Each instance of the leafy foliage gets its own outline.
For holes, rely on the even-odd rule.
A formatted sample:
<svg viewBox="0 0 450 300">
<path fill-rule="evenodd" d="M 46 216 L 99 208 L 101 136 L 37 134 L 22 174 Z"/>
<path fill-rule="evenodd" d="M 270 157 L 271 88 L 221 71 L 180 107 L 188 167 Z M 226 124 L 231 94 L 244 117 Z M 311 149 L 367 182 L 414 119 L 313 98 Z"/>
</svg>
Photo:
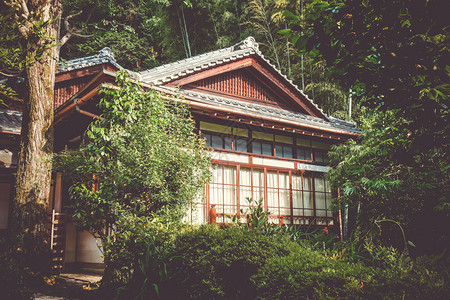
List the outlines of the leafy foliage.
<svg viewBox="0 0 450 300">
<path fill-rule="evenodd" d="M 103 112 L 101 119 L 92 123 L 86 134 L 88 141 L 77 150 L 68 151 L 55 157 L 55 168 L 65 171 L 73 183 L 70 189 L 70 196 L 73 202 L 75 224 L 79 229 L 88 231 L 102 239 L 106 267 L 104 284 L 107 290 L 116 291 L 109 286 L 118 286 L 130 282 L 141 282 L 140 278 L 149 276 L 147 270 L 139 277 L 139 261 L 144 259 L 148 246 L 152 252 L 161 249 L 161 240 L 153 240 L 159 234 L 165 237 L 163 229 L 158 231 L 158 226 L 170 222 L 177 224 L 184 215 L 186 206 L 196 197 L 209 178 L 210 158 L 204 148 L 204 142 L 193 132 L 194 124 L 190 118 L 188 108 L 178 101 L 164 99 L 154 91 L 146 91 L 130 81 L 125 73 L 119 73 L 117 78 L 118 88 L 105 88 L 99 106 Z"/>
<path fill-rule="evenodd" d="M 126 214 L 121 217 L 112 236 L 107 239 L 103 245 L 105 256 L 105 262 L 107 269 L 102 280 L 102 286 L 101 293 L 104 299 L 116 298 L 123 299 L 129 299 L 133 297 L 142 299 L 147 298 L 156 298 L 159 294 L 159 289 L 163 287 L 169 278 L 166 269 L 166 261 L 170 260 L 169 253 L 170 245 L 173 239 L 174 232 L 172 226 L 156 218 L 141 217 L 137 217 L 130 214 Z"/>
<path fill-rule="evenodd" d="M 147 217 L 153 214 L 172 220 L 180 220 L 186 205 L 197 196 L 198 192 L 209 178 L 209 157 L 203 149 L 203 144 L 197 135 L 193 133 L 194 123 L 190 118 L 188 108 L 180 102 L 165 100 L 153 91 L 146 92 L 136 85 L 131 83 L 123 72 L 118 77 L 118 89 L 111 88 L 103 91 L 104 96 L 99 105 L 103 112 L 102 119 L 92 123 L 86 134 L 89 140 L 80 150 L 66 152 L 56 158 L 62 162 L 61 168 L 65 168 L 74 181 L 70 191 L 71 197 L 74 201 L 77 223 L 80 228 L 104 236 L 105 226 L 113 226 L 123 213 Z"/>
<path fill-rule="evenodd" d="M 254 285 L 250 282 L 250 278 L 258 269 L 264 265 L 266 260 L 271 257 L 287 255 L 292 244 L 289 244 L 288 240 L 276 236 L 268 237 L 263 235 L 261 231 L 248 228 L 232 226 L 221 229 L 217 227 L 207 225 L 199 228 L 184 231 L 175 239 L 173 247 L 173 259 L 169 264 L 168 270 L 172 273 L 171 290 L 173 294 L 168 295 L 170 299 L 179 298 L 190 298 L 203 299 L 207 298 L 224 299 L 235 298 L 248 299 L 257 297 Z"/>
<path fill-rule="evenodd" d="M 406 247 L 405 243 L 410 239 L 415 246 L 409 249 L 414 252 L 425 253 L 432 251 L 438 252 L 445 248 L 448 240 L 448 235 L 445 228 L 449 216 L 448 205 L 448 192 L 449 164 L 448 157 L 443 149 L 437 149 L 424 153 L 411 155 L 410 150 L 413 139 L 410 132 L 407 128 L 410 121 L 398 118 L 396 113 L 389 111 L 384 113 L 372 110 L 366 112 L 361 120 L 362 133 L 359 141 L 350 140 L 347 144 L 334 147 L 329 154 L 332 163 L 335 167 L 328 173 L 334 187 L 342 189 L 343 194 L 338 203 L 340 208 L 349 207 L 350 211 L 358 214 L 359 233 L 363 236 L 374 235 L 384 242 L 402 249 Z M 382 220 L 393 220 L 390 222 L 379 222 Z M 403 226 L 405 231 L 403 235 Z"/>
<path fill-rule="evenodd" d="M 380 268 L 372 268 L 359 263 L 348 263 L 338 259 L 324 255 L 319 252 L 305 249 L 299 247 L 285 256 L 272 256 L 251 280 L 257 287 L 259 297 L 263 299 L 335 299 L 336 297 L 346 299 L 403 299 L 444 298 L 448 291 L 446 275 L 444 269 L 436 270 L 435 259 L 445 263 L 442 257 L 426 258 L 413 261 L 403 258 L 391 266 Z"/>
<path fill-rule="evenodd" d="M 357 225 L 362 238 L 368 234 L 375 234 L 384 242 L 403 249 L 408 239 L 416 246 L 409 249 L 416 253 L 439 252 L 444 248 L 449 236 L 444 229 L 449 217 L 448 176 L 449 165 L 448 154 L 449 125 L 448 118 L 448 92 L 450 87 L 448 77 L 449 27 L 440 11 L 447 4 L 443 1 L 383 1 L 378 3 L 356 0 L 344 1 L 314 1 L 308 5 L 304 15 L 300 16 L 286 11 L 285 16 L 290 20 L 289 29 L 284 32 L 291 40 L 300 54 L 308 54 L 309 58 L 327 61 L 328 76 L 335 78 L 341 85 L 352 87 L 359 104 L 373 109 L 366 110 L 361 121 L 362 135 L 358 141 L 351 141 L 346 145 L 334 148 L 330 156 L 335 167 L 330 173 L 330 179 L 335 188 L 343 188 L 343 197 L 339 203 L 341 208 L 348 206 L 351 214 L 357 214 Z M 404 228 L 406 238 L 401 235 Z"/>
<path fill-rule="evenodd" d="M 448 7 L 448 2 L 439 0 L 429 1 L 384 1 L 375 3 L 359 0 L 349 1 L 314 1 L 309 4 L 303 18 L 288 12 L 284 13 L 290 20 L 290 29 L 285 32 L 300 53 L 308 54 L 311 59 L 325 59 L 330 76 L 338 79 L 342 85 L 352 87 L 366 105 L 373 107 L 380 107 L 385 110 L 396 110 L 397 117 L 403 117 L 411 121 L 406 126 L 413 134 L 411 148 L 420 151 L 425 151 L 444 142 L 449 129 L 448 120 L 448 93 L 450 87 L 448 77 L 449 28 L 444 15 L 440 13 L 443 7 Z"/>
</svg>

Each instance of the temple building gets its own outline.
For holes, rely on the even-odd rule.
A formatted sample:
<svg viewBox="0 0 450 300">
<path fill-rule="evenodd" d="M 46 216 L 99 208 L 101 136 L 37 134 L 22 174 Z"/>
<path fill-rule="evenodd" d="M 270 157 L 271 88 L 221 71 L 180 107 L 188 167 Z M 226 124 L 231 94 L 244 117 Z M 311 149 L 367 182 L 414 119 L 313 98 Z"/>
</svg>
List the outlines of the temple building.
<svg viewBox="0 0 450 300">
<path fill-rule="evenodd" d="M 273 66 L 261 53 L 255 40 L 250 37 L 236 45 L 164 65 L 138 73 L 130 71 L 132 78 L 146 88 L 157 90 L 174 99 L 180 99 L 179 94 L 189 105 L 199 134 L 205 138 L 207 145 L 212 152 L 212 181 L 206 185 L 204 197 L 198 200 L 189 212 L 187 221 L 195 224 L 211 222 L 211 206 L 215 207 L 214 219 L 218 223 L 228 223 L 233 215 L 245 221 L 241 211 L 249 208 L 247 198 L 262 199 L 264 208 L 270 212 L 270 221 L 277 224 L 308 226 L 336 226 L 338 220 L 329 208 L 331 199 L 334 195 L 324 176 L 328 169 L 327 153 L 331 145 L 341 143 L 358 135 L 359 131 L 354 124 L 328 116 L 296 86 Z M 100 98 L 99 90 L 107 84 L 114 84 L 116 72 L 123 68 L 117 64 L 111 51 L 106 47 L 96 55 L 67 61 L 60 64 L 56 77 L 55 96 L 55 153 L 67 148 L 77 148 L 94 115 L 102 114 L 96 106 Z M 75 231 L 69 215 L 64 215 L 67 190 L 61 179 L 61 174 L 54 174 L 50 212 L 53 216 L 52 245 L 60 255 L 61 265 L 69 266 L 76 264 L 87 267 L 99 267 L 102 262 L 96 241 L 88 233 Z M 16 164 L 16 156 L 20 132 L 21 112 L 3 108 L 0 112 L 0 229 L 5 229 L 7 225 L 8 209 Z"/>
</svg>

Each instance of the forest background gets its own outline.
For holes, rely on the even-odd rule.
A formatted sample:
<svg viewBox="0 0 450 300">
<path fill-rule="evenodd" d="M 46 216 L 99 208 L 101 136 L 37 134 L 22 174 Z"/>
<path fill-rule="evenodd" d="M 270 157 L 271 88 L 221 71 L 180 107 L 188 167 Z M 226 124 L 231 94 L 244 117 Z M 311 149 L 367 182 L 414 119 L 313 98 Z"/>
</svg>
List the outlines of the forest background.
<svg viewBox="0 0 450 300">
<path fill-rule="evenodd" d="M 343 119 L 348 119 L 347 87 L 342 87 L 331 80 L 325 78 L 325 66 L 323 61 L 311 63 L 305 56 L 297 55 L 296 50 L 286 37 L 277 32 L 288 27 L 288 22 L 283 13 L 285 9 L 299 15 L 305 9 L 307 1 L 267 0 L 253 0 L 249 1 L 235 0 L 166 1 L 140 1 L 136 0 L 118 1 L 82 1 L 65 1 L 63 10 L 70 25 L 77 29 L 78 35 L 74 36 L 61 49 L 61 59 L 72 59 L 96 54 L 104 47 L 111 47 L 119 64 L 128 69 L 135 71 L 141 71 L 171 62 L 233 45 L 250 36 L 255 37 L 264 56 L 270 60 L 272 64 L 302 89 L 327 113 Z"/>
</svg>

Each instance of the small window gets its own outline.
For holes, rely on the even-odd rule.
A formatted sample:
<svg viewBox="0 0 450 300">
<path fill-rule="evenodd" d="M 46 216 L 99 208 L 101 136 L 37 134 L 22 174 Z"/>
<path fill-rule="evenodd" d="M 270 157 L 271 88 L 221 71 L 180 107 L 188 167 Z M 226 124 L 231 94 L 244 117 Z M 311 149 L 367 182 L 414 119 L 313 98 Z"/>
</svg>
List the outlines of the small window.
<svg viewBox="0 0 450 300">
<path fill-rule="evenodd" d="M 276 152 L 276 156 L 279 157 L 292 158 L 292 147 L 283 145 L 277 145 L 275 146 Z"/>
<path fill-rule="evenodd" d="M 318 162 L 322 162 L 327 163 L 329 162 L 328 156 L 326 151 L 320 150 L 314 150 L 314 161 Z"/>
<path fill-rule="evenodd" d="M 262 144 L 262 154 L 265 155 L 269 155 L 269 156 L 273 155 L 272 149 L 272 145 L 271 144 L 263 143 Z"/>
<path fill-rule="evenodd" d="M 311 151 L 308 149 L 296 149 L 297 159 L 306 160 L 311 160 Z"/>
<path fill-rule="evenodd" d="M 262 154 L 261 147 L 261 143 L 259 142 L 253 142 L 252 145 L 252 152 L 256 154 Z"/>
<path fill-rule="evenodd" d="M 238 151 L 243 152 L 247 152 L 247 141 L 246 139 L 236 138 L 235 141 L 235 150 Z"/>
<path fill-rule="evenodd" d="M 229 137 L 224 137 L 224 149 L 230 150 L 232 149 L 231 144 L 231 138 Z"/>
<path fill-rule="evenodd" d="M 211 147 L 212 141 L 212 136 L 209 134 L 204 134 L 203 132 L 202 137 L 206 139 L 206 141 L 205 146 L 210 147 Z"/>
<path fill-rule="evenodd" d="M 225 147 L 223 145 L 223 141 L 222 137 L 218 136 L 212 135 L 212 140 L 211 147 L 216 148 L 221 148 Z"/>
<path fill-rule="evenodd" d="M 259 154 L 272 156 L 273 154 L 272 148 L 272 144 L 258 142 L 254 141 L 252 144 L 252 152 L 256 154 Z"/>
</svg>

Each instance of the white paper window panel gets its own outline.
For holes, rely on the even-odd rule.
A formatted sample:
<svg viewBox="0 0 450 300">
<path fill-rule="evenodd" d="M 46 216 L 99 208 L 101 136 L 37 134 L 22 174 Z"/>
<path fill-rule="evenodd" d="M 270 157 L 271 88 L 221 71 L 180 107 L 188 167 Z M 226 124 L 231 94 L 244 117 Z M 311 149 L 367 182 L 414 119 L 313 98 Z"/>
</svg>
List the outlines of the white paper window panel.
<svg viewBox="0 0 450 300">
<path fill-rule="evenodd" d="M 285 190 L 281 189 L 279 191 L 279 203 L 281 207 L 290 207 L 290 194 L 289 190 Z"/>
<path fill-rule="evenodd" d="M 308 191 L 312 190 L 312 177 L 308 175 L 304 175 L 303 178 L 303 189 L 306 190 L 310 190 Z"/>
<path fill-rule="evenodd" d="M 278 176 L 277 172 L 272 171 L 268 171 L 267 174 L 267 183 L 268 187 L 275 188 L 279 187 L 278 186 Z"/>
<path fill-rule="evenodd" d="M 259 188 L 258 187 L 254 187 L 253 190 L 253 200 L 255 200 L 259 201 L 260 199 L 264 199 L 264 189 L 263 187 Z"/>
<path fill-rule="evenodd" d="M 305 207 L 304 212 L 304 216 L 314 216 L 314 210 L 312 209 L 306 209 Z"/>
<path fill-rule="evenodd" d="M 290 215 L 290 208 L 283 207 L 279 209 L 281 210 L 279 211 L 280 215 Z"/>
<path fill-rule="evenodd" d="M 302 185 L 301 176 L 300 174 L 294 174 L 296 173 L 292 174 L 292 186 L 293 190 L 300 190 L 302 189 Z"/>
<path fill-rule="evenodd" d="M 325 193 L 317 192 L 315 193 L 316 205 L 316 209 L 320 210 L 321 209 L 326 209 L 326 198 Z"/>
<path fill-rule="evenodd" d="M 280 188 L 289 189 L 289 173 L 281 172 L 279 172 L 279 178 L 278 183 L 279 181 L 279 186 Z"/>
<path fill-rule="evenodd" d="M 264 186 L 264 171 L 262 170 L 257 170 L 253 169 L 253 186 L 265 187 Z"/>
<path fill-rule="evenodd" d="M 314 179 L 315 187 L 315 191 L 324 192 L 325 190 L 325 185 L 324 178 L 322 177 L 315 177 Z"/>
<path fill-rule="evenodd" d="M 237 206 L 224 206 L 223 208 L 223 212 L 226 214 L 233 214 L 233 215 L 237 213 Z"/>
<path fill-rule="evenodd" d="M 319 217 L 326 217 L 327 215 L 327 210 L 317 209 L 316 212 L 316 216 Z"/>
<path fill-rule="evenodd" d="M 227 184 L 236 184 L 236 168 L 234 167 L 224 166 L 224 183 Z"/>
<path fill-rule="evenodd" d="M 304 215 L 304 211 L 303 208 L 293 208 L 293 215 L 296 216 L 302 216 Z"/>
<path fill-rule="evenodd" d="M 268 200 L 267 204 L 268 204 L 269 207 L 278 207 L 278 190 L 276 189 L 271 189 L 269 188 L 267 192 Z"/>
<path fill-rule="evenodd" d="M 241 186 L 240 189 L 240 198 L 241 206 L 243 203 L 247 203 L 246 197 L 247 198 L 252 198 L 252 194 L 251 187 L 245 186 Z M 255 200 L 257 200 L 256 198 Z"/>
<path fill-rule="evenodd" d="M 223 177 L 222 166 L 215 166 L 217 167 L 213 168 L 212 173 L 211 183 L 222 183 L 223 181 Z"/>
<path fill-rule="evenodd" d="M 247 168 L 241 168 L 240 171 L 240 185 L 252 186 L 251 185 L 251 169 Z"/>
<path fill-rule="evenodd" d="M 303 208 L 303 204 L 302 193 L 301 191 L 294 191 L 292 192 L 293 208 Z"/>
<path fill-rule="evenodd" d="M 313 193 L 308 191 L 304 191 L 303 194 L 303 204 L 305 209 L 313 209 L 314 207 L 313 203 L 314 201 L 313 197 Z"/>
</svg>

